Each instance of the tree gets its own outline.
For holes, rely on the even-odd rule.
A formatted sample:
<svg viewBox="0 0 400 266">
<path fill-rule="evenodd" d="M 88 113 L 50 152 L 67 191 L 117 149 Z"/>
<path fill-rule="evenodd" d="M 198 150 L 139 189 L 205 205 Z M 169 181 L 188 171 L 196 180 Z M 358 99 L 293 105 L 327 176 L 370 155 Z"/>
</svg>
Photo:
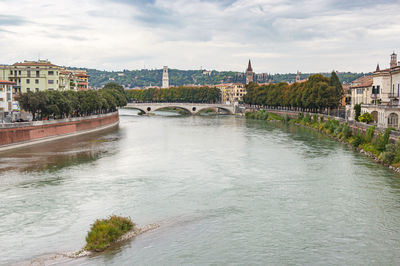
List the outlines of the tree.
<svg viewBox="0 0 400 266">
<path fill-rule="evenodd" d="M 359 117 L 361 113 L 361 105 L 359 104 L 355 104 L 354 106 L 355 116 L 355 120 L 358 121 L 359 121 Z"/>
<path fill-rule="evenodd" d="M 338 107 L 341 103 L 341 101 L 344 93 L 342 85 L 335 71 L 332 71 L 331 76 L 329 81 L 329 85 L 335 87 L 336 90 L 335 95 L 336 98 L 335 101 Z"/>
</svg>

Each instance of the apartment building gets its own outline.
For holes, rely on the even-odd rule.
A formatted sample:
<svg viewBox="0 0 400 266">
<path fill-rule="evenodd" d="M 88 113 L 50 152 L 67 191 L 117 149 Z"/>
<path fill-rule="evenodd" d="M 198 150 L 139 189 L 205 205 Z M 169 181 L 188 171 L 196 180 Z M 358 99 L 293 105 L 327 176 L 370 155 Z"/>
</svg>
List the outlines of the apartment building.
<svg viewBox="0 0 400 266">
<path fill-rule="evenodd" d="M 41 60 L 37 61 L 27 61 L 16 63 L 12 65 L 0 65 L 0 79 L 14 82 L 13 90 L 13 94 L 24 93 L 31 91 L 33 92 L 51 90 L 88 90 L 89 86 L 88 76 L 84 70 L 69 70 L 53 64 L 49 61 L 45 60 Z"/>
<path fill-rule="evenodd" d="M 229 103 L 242 102 L 243 100 L 243 96 L 247 93 L 245 85 L 241 83 L 229 83 L 225 84 L 220 84 L 215 86 L 220 89 L 223 103 Z"/>
</svg>

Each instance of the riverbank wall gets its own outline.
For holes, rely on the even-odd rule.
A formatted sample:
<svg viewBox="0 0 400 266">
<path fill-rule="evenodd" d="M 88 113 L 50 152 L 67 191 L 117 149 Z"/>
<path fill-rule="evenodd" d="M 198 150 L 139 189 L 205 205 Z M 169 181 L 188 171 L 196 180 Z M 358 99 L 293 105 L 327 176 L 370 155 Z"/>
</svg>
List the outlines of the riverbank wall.
<svg viewBox="0 0 400 266">
<path fill-rule="evenodd" d="M 16 148 L 46 141 L 79 135 L 105 129 L 118 125 L 119 121 L 118 111 L 113 113 L 65 119 L 27 122 L 0 124 L 0 151 Z"/>
<path fill-rule="evenodd" d="M 258 110 L 266 110 L 267 112 L 276 114 L 283 117 L 284 115 L 288 115 L 289 118 L 293 119 L 297 119 L 299 113 L 303 113 L 304 115 L 309 114 L 312 118 L 315 114 L 319 117 L 324 117 L 325 121 L 329 119 L 335 119 L 339 121 L 341 123 L 347 123 L 352 129 L 354 135 L 358 132 L 360 132 L 365 133 L 369 127 L 375 126 L 376 128 L 375 132 L 374 133 L 376 137 L 379 133 L 384 133 L 386 128 L 378 127 L 377 125 L 369 124 L 362 123 L 354 121 L 350 121 L 343 118 L 318 113 L 304 112 L 281 109 L 259 108 L 261 109 L 254 109 L 255 111 Z M 400 136 L 400 132 L 396 131 L 392 131 L 390 135 L 390 139 L 393 143 L 394 142 L 398 140 Z"/>
</svg>

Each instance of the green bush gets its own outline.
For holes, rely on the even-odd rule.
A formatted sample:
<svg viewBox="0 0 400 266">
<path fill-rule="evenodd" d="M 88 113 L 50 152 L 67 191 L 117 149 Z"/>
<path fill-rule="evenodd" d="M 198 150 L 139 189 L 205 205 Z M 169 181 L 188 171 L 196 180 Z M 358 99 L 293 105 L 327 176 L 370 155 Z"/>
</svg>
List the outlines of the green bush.
<svg viewBox="0 0 400 266">
<path fill-rule="evenodd" d="M 386 145 L 384 153 L 383 151 L 380 157 L 381 159 L 384 163 L 391 164 L 393 162 L 396 155 L 396 149 L 395 145 L 391 144 L 387 144 L 389 145 Z"/>
<path fill-rule="evenodd" d="M 368 142 L 368 143 L 372 141 L 374 137 L 375 127 L 376 126 L 371 126 L 373 127 L 369 127 L 366 131 L 365 138 L 366 142 Z"/>
<path fill-rule="evenodd" d="M 386 146 L 389 142 L 391 130 L 390 128 L 386 129 L 384 135 L 382 136 L 381 132 L 378 136 L 376 145 L 379 152 L 381 152 L 385 151 L 386 147 Z"/>
<path fill-rule="evenodd" d="M 343 123 L 342 130 L 342 138 L 346 140 L 347 139 L 350 137 L 351 137 L 352 133 L 352 129 L 346 122 L 344 125 Z"/>
<path fill-rule="evenodd" d="M 304 118 L 303 117 L 304 122 L 309 123 L 311 123 L 311 117 L 309 113 L 307 113 Z"/>
<path fill-rule="evenodd" d="M 297 120 L 300 121 L 304 119 L 304 114 L 300 112 L 299 114 L 298 112 L 298 115 Z"/>
<path fill-rule="evenodd" d="M 373 116 L 369 113 L 367 112 L 358 117 L 358 120 L 361 122 L 367 123 L 367 124 L 373 121 Z"/>
<path fill-rule="evenodd" d="M 107 219 L 97 220 L 95 222 L 91 227 L 86 238 L 87 243 L 85 247 L 86 250 L 97 251 L 102 251 L 108 247 L 124 234 L 134 228 L 135 224 L 131 220 L 130 218 L 115 216 L 114 214 Z"/>
<path fill-rule="evenodd" d="M 320 118 L 320 122 L 323 123 L 324 121 L 324 117 L 322 115 Z"/>
<path fill-rule="evenodd" d="M 362 134 L 358 132 L 355 136 L 353 141 L 352 144 L 353 146 L 357 148 L 358 147 L 362 144 L 364 143 L 364 138 Z"/>
</svg>

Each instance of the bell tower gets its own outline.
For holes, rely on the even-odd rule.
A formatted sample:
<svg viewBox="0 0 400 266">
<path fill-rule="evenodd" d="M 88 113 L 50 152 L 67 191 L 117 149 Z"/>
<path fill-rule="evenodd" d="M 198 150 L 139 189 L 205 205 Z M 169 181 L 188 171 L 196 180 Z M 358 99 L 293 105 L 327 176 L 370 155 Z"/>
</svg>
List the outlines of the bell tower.
<svg viewBox="0 0 400 266">
<path fill-rule="evenodd" d="M 253 70 L 252 68 L 250 59 L 249 58 L 248 67 L 246 71 L 246 84 L 250 84 L 248 83 L 253 82 Z"/>
<path fill-rule="evenodd" d="M 397 54 L 396 54 L 393 52 L 392 56 L 391 54 L 390 68 L 393 68 L 397 66 Z"/>
<path fill-rule="evenodd" d="M 169 88 L 169 81 L 168 70 L 168 66 L 164 66 L 163 69 L 162 84 L 162 88 Z"/>
</svg>

